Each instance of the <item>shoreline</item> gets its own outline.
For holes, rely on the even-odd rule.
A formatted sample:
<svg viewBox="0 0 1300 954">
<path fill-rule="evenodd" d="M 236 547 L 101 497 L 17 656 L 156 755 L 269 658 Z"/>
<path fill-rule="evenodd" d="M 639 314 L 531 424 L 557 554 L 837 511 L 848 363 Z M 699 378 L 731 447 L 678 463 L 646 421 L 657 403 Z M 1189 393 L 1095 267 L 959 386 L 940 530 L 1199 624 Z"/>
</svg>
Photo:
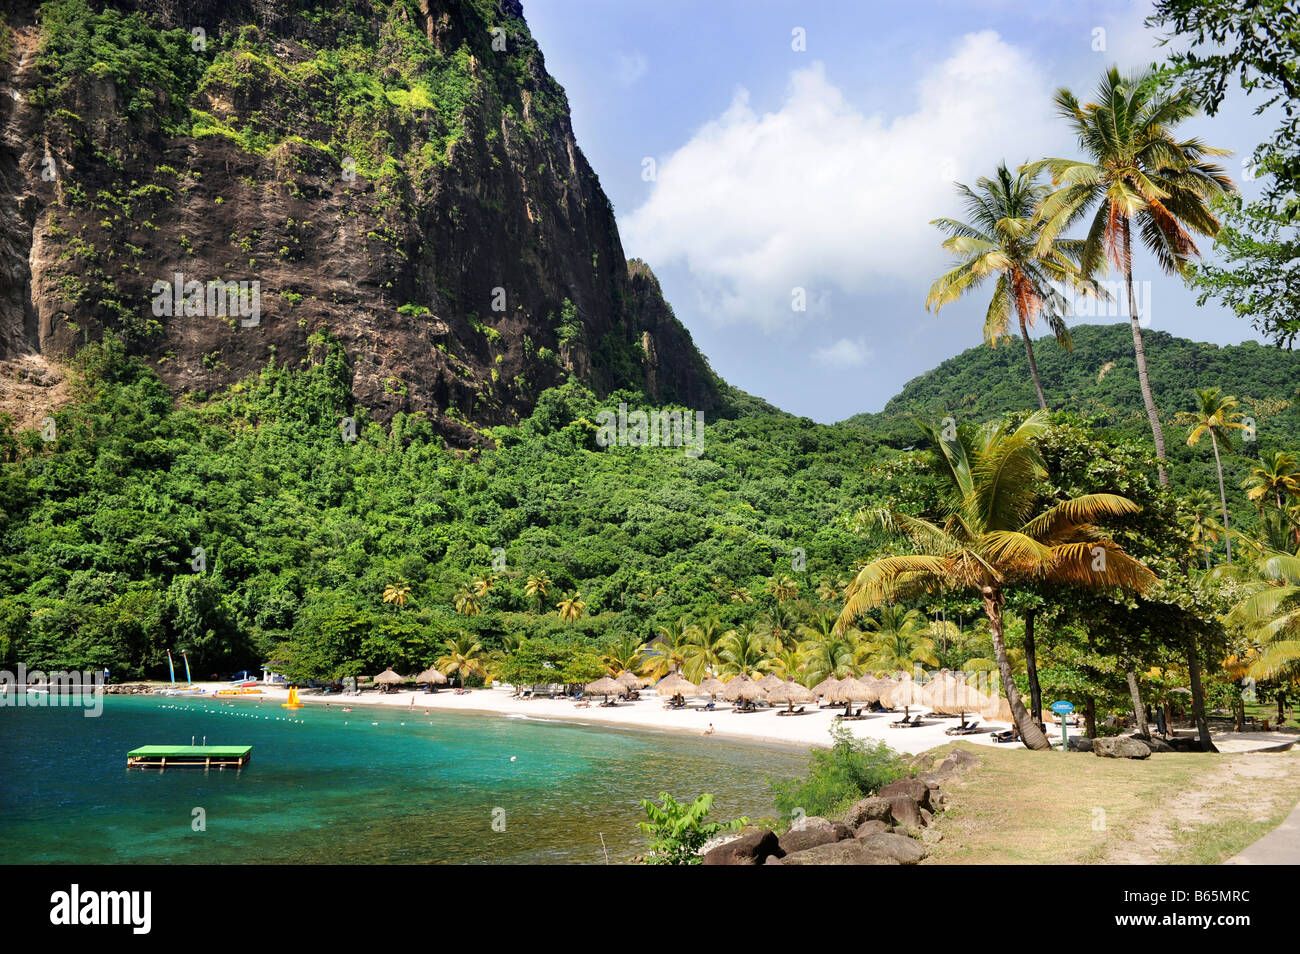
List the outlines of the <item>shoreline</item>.
<svg viewBox="0 0 1300 954">
<path fill-rule="evenodd" d="M 683 710 L 664 710 L 663 698 L 643 689 L 641 699 L 606 708 L 595 703 L 581 709 L 568 699 L 514 699 L 510 688 L 478 688 L 459 696 L 451 688 L 432 693 L 404 690 L 382 695 L 369 692 L 361 696 L 323 696 L 310 689 L 298 693 L 305 710 L 359 706 L 411 711 L 432 716 L 441 712 L 478 716 L 495 716 L 600 728 L 614 728 L 723 739 L 731 742 L 789 749 L 827 748 L 830 743 L 829 730 L 841 708 L 807 710 L 803 716 L 778 717 L 779 707 L 737 715 L 727 702 L 712 711 L 703 711 L 698 700 Z M 867 719 L 845 723 L 856 738 L 883 742 L 899 754 L 913 755 L 960 739 L 978 745 L 997 747 L 986 730 L 1010 728 L 1007 723 L 980 723 L 981 733 L 947 737 L 945 730 L 960 723 L 956 717 L 929 716 L 920 727 L 904 729 L 889 726 L 902 716 L 892 713 L 873 713 Z M 230 688 L 228 683 L 195 682 L 192 686 L 208 690 L 202 694 L 171 697 L 156 694 L 150 697 L 239 703 L 252 700 L 281 704 L 288 698 L 287 687 L 264 687 L 260 695 L 217 696 L 216 689 Z M 714 730 L 709 736 L 704 733 L 710 722 Z"/>
</svg>

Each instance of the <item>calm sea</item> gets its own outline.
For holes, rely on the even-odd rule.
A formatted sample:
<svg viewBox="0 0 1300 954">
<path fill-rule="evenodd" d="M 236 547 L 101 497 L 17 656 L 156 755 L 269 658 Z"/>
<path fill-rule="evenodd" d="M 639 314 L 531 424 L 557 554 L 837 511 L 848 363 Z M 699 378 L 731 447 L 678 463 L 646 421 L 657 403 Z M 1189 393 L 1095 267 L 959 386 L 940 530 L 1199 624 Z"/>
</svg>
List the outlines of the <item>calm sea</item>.
<svg viewBox="0 0 1300 954">
<path fill-rule="evenodd" d="M 717 797 L 713 818 L 774 816 L 768 780 L 804 774 L 807 754 L 703 738 L 507 718 L 355 708 L 351 713 L 311 706 L 293 713 L 273 703 L 218 705 L 214 700 L 108 697 L 99 718 L 85 718 L 79 708 L 0 706 L 0 863 L 597 863 L 627 860 L 645 846 L 635 823 L 645 817 L 638 802 L 667 790 L 681 801 L 709 791 Z M 252 762 L 243 772 L 170 769 L 163 773 L 125 769 L 126 751 L 145 744 L 186 744 L 252 744 Z"/>
</svg>

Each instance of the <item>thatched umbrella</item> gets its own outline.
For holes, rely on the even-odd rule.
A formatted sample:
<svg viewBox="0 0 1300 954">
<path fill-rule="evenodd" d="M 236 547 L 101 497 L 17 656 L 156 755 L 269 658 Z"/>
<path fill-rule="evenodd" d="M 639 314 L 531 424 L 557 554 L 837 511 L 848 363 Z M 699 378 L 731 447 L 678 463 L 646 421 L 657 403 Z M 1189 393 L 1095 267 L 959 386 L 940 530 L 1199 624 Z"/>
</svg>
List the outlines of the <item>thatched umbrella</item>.
<svg viewBox="0 0 1300 954">
<path fill-rule="evenodd" d="M 756 681 L 757 686 L 765 691 L 770 691 L 781 687 L 785 681 L 773 674 L 769 674 Z"/>
<path fill-rule="evenodd" d="M 645 681 L 629 671 L 625 670 L 616 677 L 616 681 L 623 685 L 628 690 L 637 690 L 645 686 Z"/>
<path fill-rule="evenodd" d="M 846 707 L 846 715 L 851 714 L 853 702 L 871 703 L 879 700 L 879 694 L 876 688 L 850 676 L 839 683 L 829 698 L 834 702 L 843 702 Z"/>
<path fill-rule="evenodd" d="M 762 697 L 764 692 L 757 683 L 750 679 L 743 673 L 726 682 L 722 696 L 725 700 L 735 703 L 740 703 L 742 708 L 749 702 Z"/>
<path fill-rule="evenodd" d="M 397 685 L 407 681 L 406 678 L 394 672 L 393 668 L 389 667 L 375 677 L 373 681 L 377 684 L 386 686 L 391 685 Z"/>
<path fill-rule="evenodd" d="M 815 696 L 811 690 L 793 681 L 785 681 L 775 688 L 768 690 L 767 695 L 768 701 L 776 703 L 787 702 L 787 711 L 793 711 L 793 703 L 807 703 L 815 701 Z"/>
<path fill-rule="evenodd" d="M 603 696 L 607 704 L 610 695 L 622 695 L 626 690 L 624 684 L 607 676 L 587 684 L 584 688 L 586 693 L 594 695 L 598 694 Z"/>
<path fill-rule="evenodd" d="M 711 699 L 715 699 L 718 694 L 724 692 L 726 685 L 715 677 L 709 676 L 702 681 L 697 688 L 700 695 L 709 695 Z"/>
<path fill-rule="evenodd" d="M 447 676 L 435 668 L 430 667 L 414 677 L 413 681 L 417 684 L 426 684 L 432 687 L 438 685 L 446 684 L 448 680 Z"/>
<path fill-rule="evenodd" d="M 1005 722 L 1014 725 L 1015 721 L 1007 700 L 1004 695 L 998 693 L 994 698 L 990 699 L 985 708 L 981 710 L 981 715 L 986 721 L 999 722 Z"/>
<path fill-rule="evenodd" d="M 905 674 L 892 691 L 890 695 L 892 708 L 917 706 L 926 705 L 923 693 L 923 687 L 916 683 L 910 676 Z"/>
<path fill-rule="evenodd" d="M 676 698 L 696 694 L 698 686 L 682 677 L 679 673 L 674 672 L 660 680 L 655 687 L 658 694 Z"/>
<path fill-rule="evenodd" d="M 829 700 L 832 698 L 834 692 L 838 687 L 840 680 L 832 675 L 814 686 L 812 690 L 815 696 Z"/>
</svg>

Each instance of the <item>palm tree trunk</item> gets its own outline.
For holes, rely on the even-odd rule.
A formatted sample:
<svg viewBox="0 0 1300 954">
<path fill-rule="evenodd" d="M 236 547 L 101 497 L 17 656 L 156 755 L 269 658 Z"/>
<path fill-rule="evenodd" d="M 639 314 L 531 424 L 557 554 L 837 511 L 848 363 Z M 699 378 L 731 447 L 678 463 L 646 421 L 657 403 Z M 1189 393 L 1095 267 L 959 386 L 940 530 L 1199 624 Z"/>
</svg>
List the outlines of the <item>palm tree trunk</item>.
<svg viewBox="0 0 1300 954">
<path fill-rule="evenodd" d="M 1221 501 L 1227 561 L 1227 565 L 1232 565 L 1231 543 L 1228 513 L 1221 460 L 1216 438 L 1212 428 L 1210 434 L 1215 457 Z"/>
<path fill-rule="evenodd" d="M 1042 723 L 1042 697 L 1036 664 L 1036 650 L 1034 630 L 1035 621 L 1038 610 L 1034 608 L 1024 612 L 1026 665 L 1030 692 L 1030 703 L 1029 712 L 1036 723 Z"/>
<path fill-rule="evenodd" d="M 1143 703 L 1135 671 L 1130 665 L 1126 670 L 1126 678 L 1129 689 L 1136 727 L 1136 734 L 1143 738 L 1149 738 L 1149 731 L 1145 707 Z"/>
<path fill-rule="evenodd" d="M 1020 328 L 1027 355 L 1029 368 L 1039 404 L 1041 410 L 1047 410 L 1047 405 L 1042 387 L 1031 341 L 1024 316 L 1020 314 L 1019 318 Z"/>
<path fill-rule="evenodd" d="M 1021 738 L 1027 748 L 1038 750 L 1050 750 L 1051 744 L 1026 710 L 1017 689 L 1003 639 L 1002 592 L 995 587 L 986 585 L 981 588 L 985 611 L 990 623 L 990 632 L 1003 689 Z"/>
<path fill-rule="evenodd" d="M 1096 701 L 1094 696 L 1088 695 L 1086 701 L 1085 719 L 1087 737 L 1092 738 L 1097 738 L 1096 719 Z"/>
<path fill-rule="evenodd" d="M 1130 222 L 1125 218 L 1123 230 L 1123 239 L 1128 261 L 1125 268 L 1125 275 L 1135 356 L 1141 391 L 1152 431 L 1157 455 L 1159 461 L 1158 474 L 1161 486 L 1169 487 L 1169 479 L 1164 464 L 1167 459 L 1163 431 L 1150 383 L 1148 374 L 1141 328 L 1133 288 L 1131 257 Z"/>
<path fill-rule="evenodd" d="M 1195 633 L 1190 633 L 1188 637 L 1188 662 L 1194 713 L 1198 735 L 1202 751 L 1211 752 L 1218 752 L 1211 740 L 1205 709 L 1198 644 Z"/>
</svg>

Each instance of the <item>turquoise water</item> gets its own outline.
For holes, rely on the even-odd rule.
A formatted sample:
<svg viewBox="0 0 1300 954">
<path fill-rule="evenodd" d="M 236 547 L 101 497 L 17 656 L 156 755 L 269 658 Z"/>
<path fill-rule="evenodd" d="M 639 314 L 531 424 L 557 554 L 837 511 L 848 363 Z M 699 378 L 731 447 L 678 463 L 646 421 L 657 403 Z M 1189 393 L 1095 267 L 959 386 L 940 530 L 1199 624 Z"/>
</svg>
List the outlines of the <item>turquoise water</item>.
<svg viewBox="0 0 1300 954">
<path fill-rule="evenodd" d="M 79 708 L 0 708 L 0 863 L 603 863 L 602 833 L 612 861 L 625 860 L 642 850 L 640 799 L 666 791 L 681 799 L 714 792 L 717 818 L 774 816 L 767 778 L 803 774 L 808 760 L 802 752 L 734 744 L 723 740 L 496 717 L 356 708 L 350 713 L 313 706 L 292 713 L 276 704 L 148 697 L 106 697 L 102 716 L 87 719 Z M 252 763 L 242 771 L 126 770 L 125 752 L 144 744 L 188 744 L 206 737 L 208 744 L 252 744 Z M 195 808 L 204 810 L 207 831 L 194 831 Z"/>
</svg>

